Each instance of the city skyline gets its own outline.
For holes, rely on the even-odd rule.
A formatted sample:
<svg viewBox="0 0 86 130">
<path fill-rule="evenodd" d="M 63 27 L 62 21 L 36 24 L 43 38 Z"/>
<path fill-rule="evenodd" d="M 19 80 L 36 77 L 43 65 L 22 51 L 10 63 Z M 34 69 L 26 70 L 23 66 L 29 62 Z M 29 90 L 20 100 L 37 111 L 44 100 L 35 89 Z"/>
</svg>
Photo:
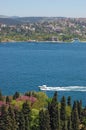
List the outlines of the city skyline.
<svg viewBox="0 0 86 130">
<path fill-rule="evenodd" d="M 28 16 L 28 17 L 31 16 L 37 16 L 54 17 L 86 17 L 86 13 L 85 15 L 86 9 L 86 0 L 58 0 L 14 0 L 16 1 L 11 0 L 5 1 L 7 0 L 0 0 L 0 15 L 15 16 L 25 17 Z"/>
</svg>

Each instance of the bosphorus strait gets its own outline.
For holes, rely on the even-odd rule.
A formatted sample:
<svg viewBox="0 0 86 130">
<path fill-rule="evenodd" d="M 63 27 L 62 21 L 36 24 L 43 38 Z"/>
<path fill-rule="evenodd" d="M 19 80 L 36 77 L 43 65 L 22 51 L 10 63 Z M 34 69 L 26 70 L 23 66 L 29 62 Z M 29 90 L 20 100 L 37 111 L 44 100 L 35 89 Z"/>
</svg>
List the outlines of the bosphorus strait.
<svg viewBox="0 0 86 130">
<path fill-rule="evenodd" d="M 86 86 L 86 44 L 84 43 L 70 43 L 72 44 L 64 43 L 57 43 L 59 44 L 53 43 L 36 43 L 22 42 L 16 43 L 18 42 L 14 43 L 1 43 L 0 46 L 0 88 L 2 91 L 4 95 L 10 95 L 17 91 L 21 92 L 21 93 L 32 90 L 37 91 L 38 91 L 38 86 L 41 85 L 45 84 L 48 86 L 53 86 L 51 87 L 58 86 L 63 86 L 61 87 L 70 86 Z M 65 91 L 58 92 L 59 96 L 64 95 L 68 96 L 69 95 L 74 99 L 82 99 L 84 105 L 85 105 L 86 95 L 83 89 L 83 92 L 79 91 L 80 92 L 72 92 L 74 91 L 64 92 Z M 53 92 L 48 92 L 48 95 L 51 96 Z"/>
</svg>

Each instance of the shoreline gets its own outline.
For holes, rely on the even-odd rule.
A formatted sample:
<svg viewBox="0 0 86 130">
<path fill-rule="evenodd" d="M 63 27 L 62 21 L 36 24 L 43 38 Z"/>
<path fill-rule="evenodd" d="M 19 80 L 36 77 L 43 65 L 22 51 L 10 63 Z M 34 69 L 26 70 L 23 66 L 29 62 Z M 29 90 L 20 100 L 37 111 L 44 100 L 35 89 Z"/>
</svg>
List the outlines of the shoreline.
<svg viewBox="0 0 86 130">
<path fill-rule="evenodd" d="M 64 43 L 68 43 L 68 44 L 80 42 L 78 43 L 86 43 L 86 41 L 74 41 L 76 40 L 70 41 L 40 41 L 34 40 L 22 41 L 14 41 L 8 40 L 10 41 L 1 41 L 0 43 L 13 43 L 20 42 L 18 43 L 22 42 L 35 43 L 43 43 L 41 42 L 48 43 L 60 43 L 58 44 Z"/>
</svg>

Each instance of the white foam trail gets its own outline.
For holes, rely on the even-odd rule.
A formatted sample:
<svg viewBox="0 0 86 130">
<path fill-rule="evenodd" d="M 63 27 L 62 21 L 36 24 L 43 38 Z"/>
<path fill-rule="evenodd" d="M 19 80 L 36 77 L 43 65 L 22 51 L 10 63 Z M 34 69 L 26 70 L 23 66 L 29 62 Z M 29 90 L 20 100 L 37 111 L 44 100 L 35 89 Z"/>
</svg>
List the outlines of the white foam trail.
<svg viewBox="0 0 86 130">
<path fill-rule="evenodd" d="M 56 87 L 48 87 L 45 85 L 41 86 L 39 86 L 40 90 L 49 91 L 80 91 L 85 92 L 86 90 L 86 86 L 71 86 L 59 87 L 60 86 Z"/>
</svg>

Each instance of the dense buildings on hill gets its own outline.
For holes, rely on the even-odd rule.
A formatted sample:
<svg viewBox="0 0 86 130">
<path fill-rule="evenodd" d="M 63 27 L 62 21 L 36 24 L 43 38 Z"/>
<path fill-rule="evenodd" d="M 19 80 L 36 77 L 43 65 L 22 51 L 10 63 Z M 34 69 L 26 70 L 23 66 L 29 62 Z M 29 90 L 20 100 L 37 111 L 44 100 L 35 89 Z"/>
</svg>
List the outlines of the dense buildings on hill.
<svg viewBox="0 0 86 130">
<path fill-rule="evenodd" d="M 48 17 L 50 18 L 44 17 L 33 17 L 21 18 L 17 17 L 19 18 L 0 18 L 0 41 L 29 41 L 33 40 L 40 41 L 71 41 L 75 38 L 77 38 L 83 41 L 86 41 L 86 19 L 84 18 L 73 18 L 57 17 Z"/>
</svg>

